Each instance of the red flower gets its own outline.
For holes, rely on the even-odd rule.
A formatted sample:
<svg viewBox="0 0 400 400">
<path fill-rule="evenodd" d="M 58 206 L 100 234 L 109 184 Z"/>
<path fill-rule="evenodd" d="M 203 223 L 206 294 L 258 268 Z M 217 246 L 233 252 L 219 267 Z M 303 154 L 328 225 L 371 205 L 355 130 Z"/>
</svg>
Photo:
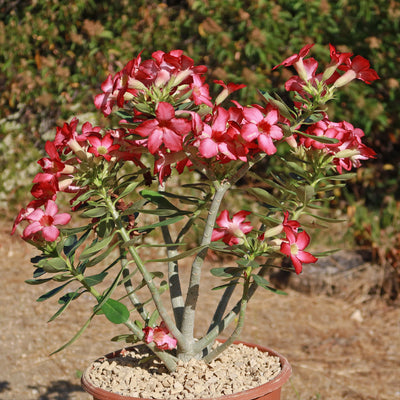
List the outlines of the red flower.
<svg viewBox="0 0 400 400">
<path fill-rule="evenodd" d="M 346 72 L 341 77 L 336 80 L 333 86 L 338 88 L 345 85 L 355 79 L 359 79 L 363 81 L 368 84 L 375 80 L 380 79 L 376 71 L 370 68 L 370 64 L 368 60 L 361 56 L 358 55 L 353 58 L 353 60 L 349 59 L 346 60 L 346 64 L 339 66 L 339 69 Z"/>
<path fill-rule="evenodd" d="M 145 121 L 133 131 L 143 137 L 148 137 L 147 147 L 152 154 L 156 153 L 164 143 L 166 148 L 174 152 L 181 151 L 183 140 L 190 131 L 191 129 L 191 122 L 183 118 L 175 118 L 175 112 L 174 108 L 171 104 L 164 102 L 160 102 L 157 107 L 156 112 L 156 119 Z"/>
<path fill-rule="evenodd" d="M 246 141 L 251 142 L 257 139 L 258 147 L 263 151 L 269 155 L 275 154 L 277 150 L 272 140 L 280 140 L 283 136 L 283 131 L 277 124 L 279 117 L 277 110 L 271 110 L 265 116 L 258 108 L 252 107 L 247 107 L 243 109 L 244 118 L 250 123 L 244 124 L 241 131 L 242 136 Z"/>
<path fill-rule="evenodd" d="M 299 54 L 295 54 L 289 57 L 279 64 L 274 67 L 273 70 L 282 65 L 283 66 L 291 66 L 293 65 L 297 72 L 300 78 L 305 81 L 307 80 L 307 74 L 303 61 L 304 57 L 308 54 L 310 50 L 314 45 L 314 44 L 304 46 L 300 51 Z"/>
<path fill-rule="evenodd" d="M 324 150 L 329 154 L 335 156 L 333 162 L 336 166 L 337 172 L 342 173 L 342 169 L 349 170 L 354 167 L 358 168 L 361 164 L 361 160 L 365 160 L 376 156 L 375 151 L 362 143 L 362 138 L 365 134 L 361 129 L 352 127 L 353 125 L 345 121 L 336 123 L 331 121 L 327 118 L 325 118 L 312 125 L 307 129 L 306 133 L 312 135 L 337 139 L 339 142 L 328 144 L 319 142 L 311 138 L 305 137 L 300 137 L 300 143 L 307 148 L 312 148 Z"/>
<path fill-rule="evenodd" d="M 311 254 L 307 252 L 303 251 L 310 243 L 310 238 L 308 234 L 304 231 L 298 233 L 291 226 L 291 229 L 284 229 L 286 237 L 281 244 L 280 252 L 290 257 L 295 269 L 295 272 L 299 275 L 302 270 L 302 263 L 312 263 L 317 261 L 318 259 Z"/>
<path fill-rule="evenodd" d="M 114 144 L 114 141 L 111 135 L 111 133 L 107 133 L 103 138 L 97 135 L 92 135 L 88 137 L 88 141 L 92 146 L 88 148 L 88 152 L 92 153 L 97 157 L 102 157 L 108 161 L 110 161 L 112 156 L 112 152 L 118 150 L 120 146 L 119 144 Z"/>
<path fill-rule="evenodd" d="M 49 199 L 44 210 L 38 208 L 25 217 L 30 223 L 23 232 L 22 236 L 24 240 L 36 238 L 38 233 L 40 232 L 46 241 L 55 241 L 59 235 L 59 231 L 55 225 L 65 225 L 70 221 L 71 217 L 68 213 L 62 213 L 58 214 L 58 208 L 55 202 Z"/>
<path fill-rule="evenodd" d="M 223 210 L 215 222 L 222 228 L 217 228 L 213 230 L 211 241 L 224 240 L 222 241 L 230 246 L 241 243 L 243 237 L 253 229 L 250 222 L 244 222 L 247 215 L 252 213 L 245 211 L 240 211 L 233 216 L 231 221 L 230 219 L 228 210 Z"/>
<path fill-rule="evenodd" d="M 211 98 L 209 94 L 209 88 L 207 84 L 204 84 L 204 78 L 198 75 L 193 75 L 193 82 L 191 86 L 192 91 L 193 89 L 192 96 L 196 105 L 205 104 L 209 106 L 209 107 L 213 107 L 213 105 L 210 100 Z"/>
<path fill-rule="evenodd" d="M 33 180 L 34 185 L 31 190 L 31 193 L 35 198 L 43 200 L 51 199 L 53 200 L 56 198 L 56 194 L 59 190 L 58 181 L 56 176 L 52 174 L 46 173 L 38 173 Z"/>
<path fill-rule="evenodd" d="M 215 157 L 221 163 L 225 163 L 230 161 L 239 159 L 242 161 L 247 161 L 246 155 L 249 151 L 248 147 L 254 147 L 249 144 L 242 138 L 240 130 L 240 125 L 243 119 L 243 115 L 242 110 L 236 107 L 232 107 L 228 110 L 221 107 L 215 107 L 212 114 L 210 114 L 210 120 L 203 125 L 201 134 L 197 138 L 196 146 L 199 148 L 199 152 L 202 157 L 207 158 Z"/>
<path fill-rule="evenodd" d="M 175 348 L 177 344 L 177 340 L 169 335 L 169 331 L 163 320 L 160 325 L 154 328 L 148 327 L 143 328 L 144 335 L 144 342 L 149 343 L 154 342 L 159 349 L 164 350 L 171 350 Z"/>
</svg>

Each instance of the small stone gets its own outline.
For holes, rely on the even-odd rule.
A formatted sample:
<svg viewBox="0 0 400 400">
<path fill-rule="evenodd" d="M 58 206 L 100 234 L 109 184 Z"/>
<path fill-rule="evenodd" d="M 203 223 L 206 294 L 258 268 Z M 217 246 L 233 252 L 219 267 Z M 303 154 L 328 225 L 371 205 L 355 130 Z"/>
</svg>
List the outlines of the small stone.
<svg viewBox="0 0 400 400">
<path fill-rule="evenodd" d="M 361 323 L 363 322 L 363 318 L 360 310 L 356 309 L 358 310 L 355 310 L 352 314 L 350 318 L 355 321 Z"/>
</svg>

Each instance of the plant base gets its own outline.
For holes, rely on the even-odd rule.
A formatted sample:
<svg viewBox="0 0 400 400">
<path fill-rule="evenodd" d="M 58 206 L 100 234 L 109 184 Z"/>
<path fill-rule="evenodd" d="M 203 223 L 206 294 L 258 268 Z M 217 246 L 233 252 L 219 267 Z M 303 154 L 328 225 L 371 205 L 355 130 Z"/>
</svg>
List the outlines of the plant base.
<svg viewBox="0 0 400 400">
<path fill-rule="evenodd" d="M 90 376 L 93 372 L 96 363 L 99 364 L 101 360 L 105 360 L 105 368 L 110 369 L 122 360 L 125 366 L 129 363 L 129 357 L 127 357 L 125 362 L 123 355 L 132 350 L 138 353 L 138 345 L 111 353 L 91 365 L 84 373 L 82 377 L 82 386 L 84 390 L 93 396 L 93 400 L 128 400 L 148 398 L 155 398 L 180 399 L 191 398 L 204 399 L 208 398 L 230 400 L 250 400 L 254 399 L 267 400 L 281 400 L 281 388 L 291 375 L 291 368 L 286 358 L 274 351 L 264 347 L 242 342 L 237 342 L 236 345 L 241 343 L 245 346 L 237 346 L 234 351 L 245 351 L 253 365 L 250 371 L 252 379 L 257 373 L 257 369 L 255 363 L 265 362 L 272 365 L 271 369 L 266 370 L 266 374 L 274 376 L 272 379 L 253 388 L 240 391 L 232 394 L 216 393 L 211 392 L 209 396 L 200 395 L 196 396 L 192 391 L 186 395 L 187 391 L 181 383 L 172 381 L 172 376 L 168 376 L 164 370 L 154 371 L 154 363 L 152 367 L 153 373 L 160 373 L 164 372 L 163 379 L 164 386 L 173 385 L 175 390 L 163 393 L 158 391 L 152 392 L 150 378 L 144 383 L 149 385 L 148 389 L 141 391 L 138 395 L 134 382 L 130 381 L 129 385 L 132 385 L 132 397 L 125 390 L 119 394 L 113 387 L 112 392 L 96 386 Z M 217 379 L 217 384 L 224 379 L 227 372 L 218 367 L 214 374 L 209 374 L 210 371 L 206 368 L 199 383 L 199 386 L 214 386 Z M 230 372 L 239 370 L 238 366 L 245 360 L 241 357 L 237 356 L 229 370 Z M 248 354 L 253 347 L 261 351 L 254 353 L 254 357 Z M 148 374 L 149 366 L 143 366 L 143 374 Z M 258 372 L 261 383 L 267 379 Z M 257 360 L 256 354 L 262 355 L 264 361 Z M 193 365 L 189 364 L 181 369 L 190 369 Z M 244 380 L 250 381 L 249 371 L 247 369 L 246 373 L 249 378 Z M 264 353 L 268 353 L 267 360 Z M 132 372 L 132 364 L 129 368 Z"/>
</svg>

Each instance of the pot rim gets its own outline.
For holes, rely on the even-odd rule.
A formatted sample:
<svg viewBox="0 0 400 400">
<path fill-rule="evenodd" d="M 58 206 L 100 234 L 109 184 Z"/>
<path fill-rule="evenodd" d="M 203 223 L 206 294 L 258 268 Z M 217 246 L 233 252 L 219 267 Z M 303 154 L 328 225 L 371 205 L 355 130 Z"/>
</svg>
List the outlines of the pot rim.
<svg viewBox="0 0 400 400">
<path fill-rule="evenodd" d="M 252 348 L 256 348 L 264 352 L 268 352 L 269 355 L 278 357 L 280 359 L 281 367 L 280 373 L 273 379 L 259 386 L 236 393 L 213 398 L 215 400 L 247 400 L 256 399 L 261 396 L 279 390 L 287 382 L 291 375 L 292 371 L 291 365 L 283 355 L 276 351 L 267 347 L 243 341 L 235 341 L 234 344 L 244 344 L 244 345 Z M 112 392 L 107 391 L 92 384 L 89 378 L 90 366 L 84 370 L 81 380 L 81 384 L 86 392 L 93 396 L 94 399 L 117 400 L 144 400 L 142 398 L 127 396 Z M 122 350 L 122 349 L 106 354 L 104 357 L 111 359 L 119 356 Z M 210 400 L 211 398 L 197 398 L 196 400 Z M 130 346 L 123 349 L 130 350 L 136 346 Z"/>
</svg>

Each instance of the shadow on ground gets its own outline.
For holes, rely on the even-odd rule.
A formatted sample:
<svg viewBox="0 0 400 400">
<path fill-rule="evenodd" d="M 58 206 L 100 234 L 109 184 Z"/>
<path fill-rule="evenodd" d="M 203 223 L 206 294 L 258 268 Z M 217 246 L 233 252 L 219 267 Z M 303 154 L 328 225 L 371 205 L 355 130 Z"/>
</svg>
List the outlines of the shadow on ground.
<svg viewBox="0 0 400 400">
<path fill-rule="evenodd" d="M 49 386 L 45 387 L 41 385 L 35 386 L 28 386 L 28 388 L 32 390 L 36 390 L 39 392 L 44 392 L 37 400 L 72 400 L 71 394 L 75 392 L 84 392 L 80 385 L 74 384 L 70 382 L 63 380 L 58 380 L 56 381 L 52 381 Z"/>
</svg>

